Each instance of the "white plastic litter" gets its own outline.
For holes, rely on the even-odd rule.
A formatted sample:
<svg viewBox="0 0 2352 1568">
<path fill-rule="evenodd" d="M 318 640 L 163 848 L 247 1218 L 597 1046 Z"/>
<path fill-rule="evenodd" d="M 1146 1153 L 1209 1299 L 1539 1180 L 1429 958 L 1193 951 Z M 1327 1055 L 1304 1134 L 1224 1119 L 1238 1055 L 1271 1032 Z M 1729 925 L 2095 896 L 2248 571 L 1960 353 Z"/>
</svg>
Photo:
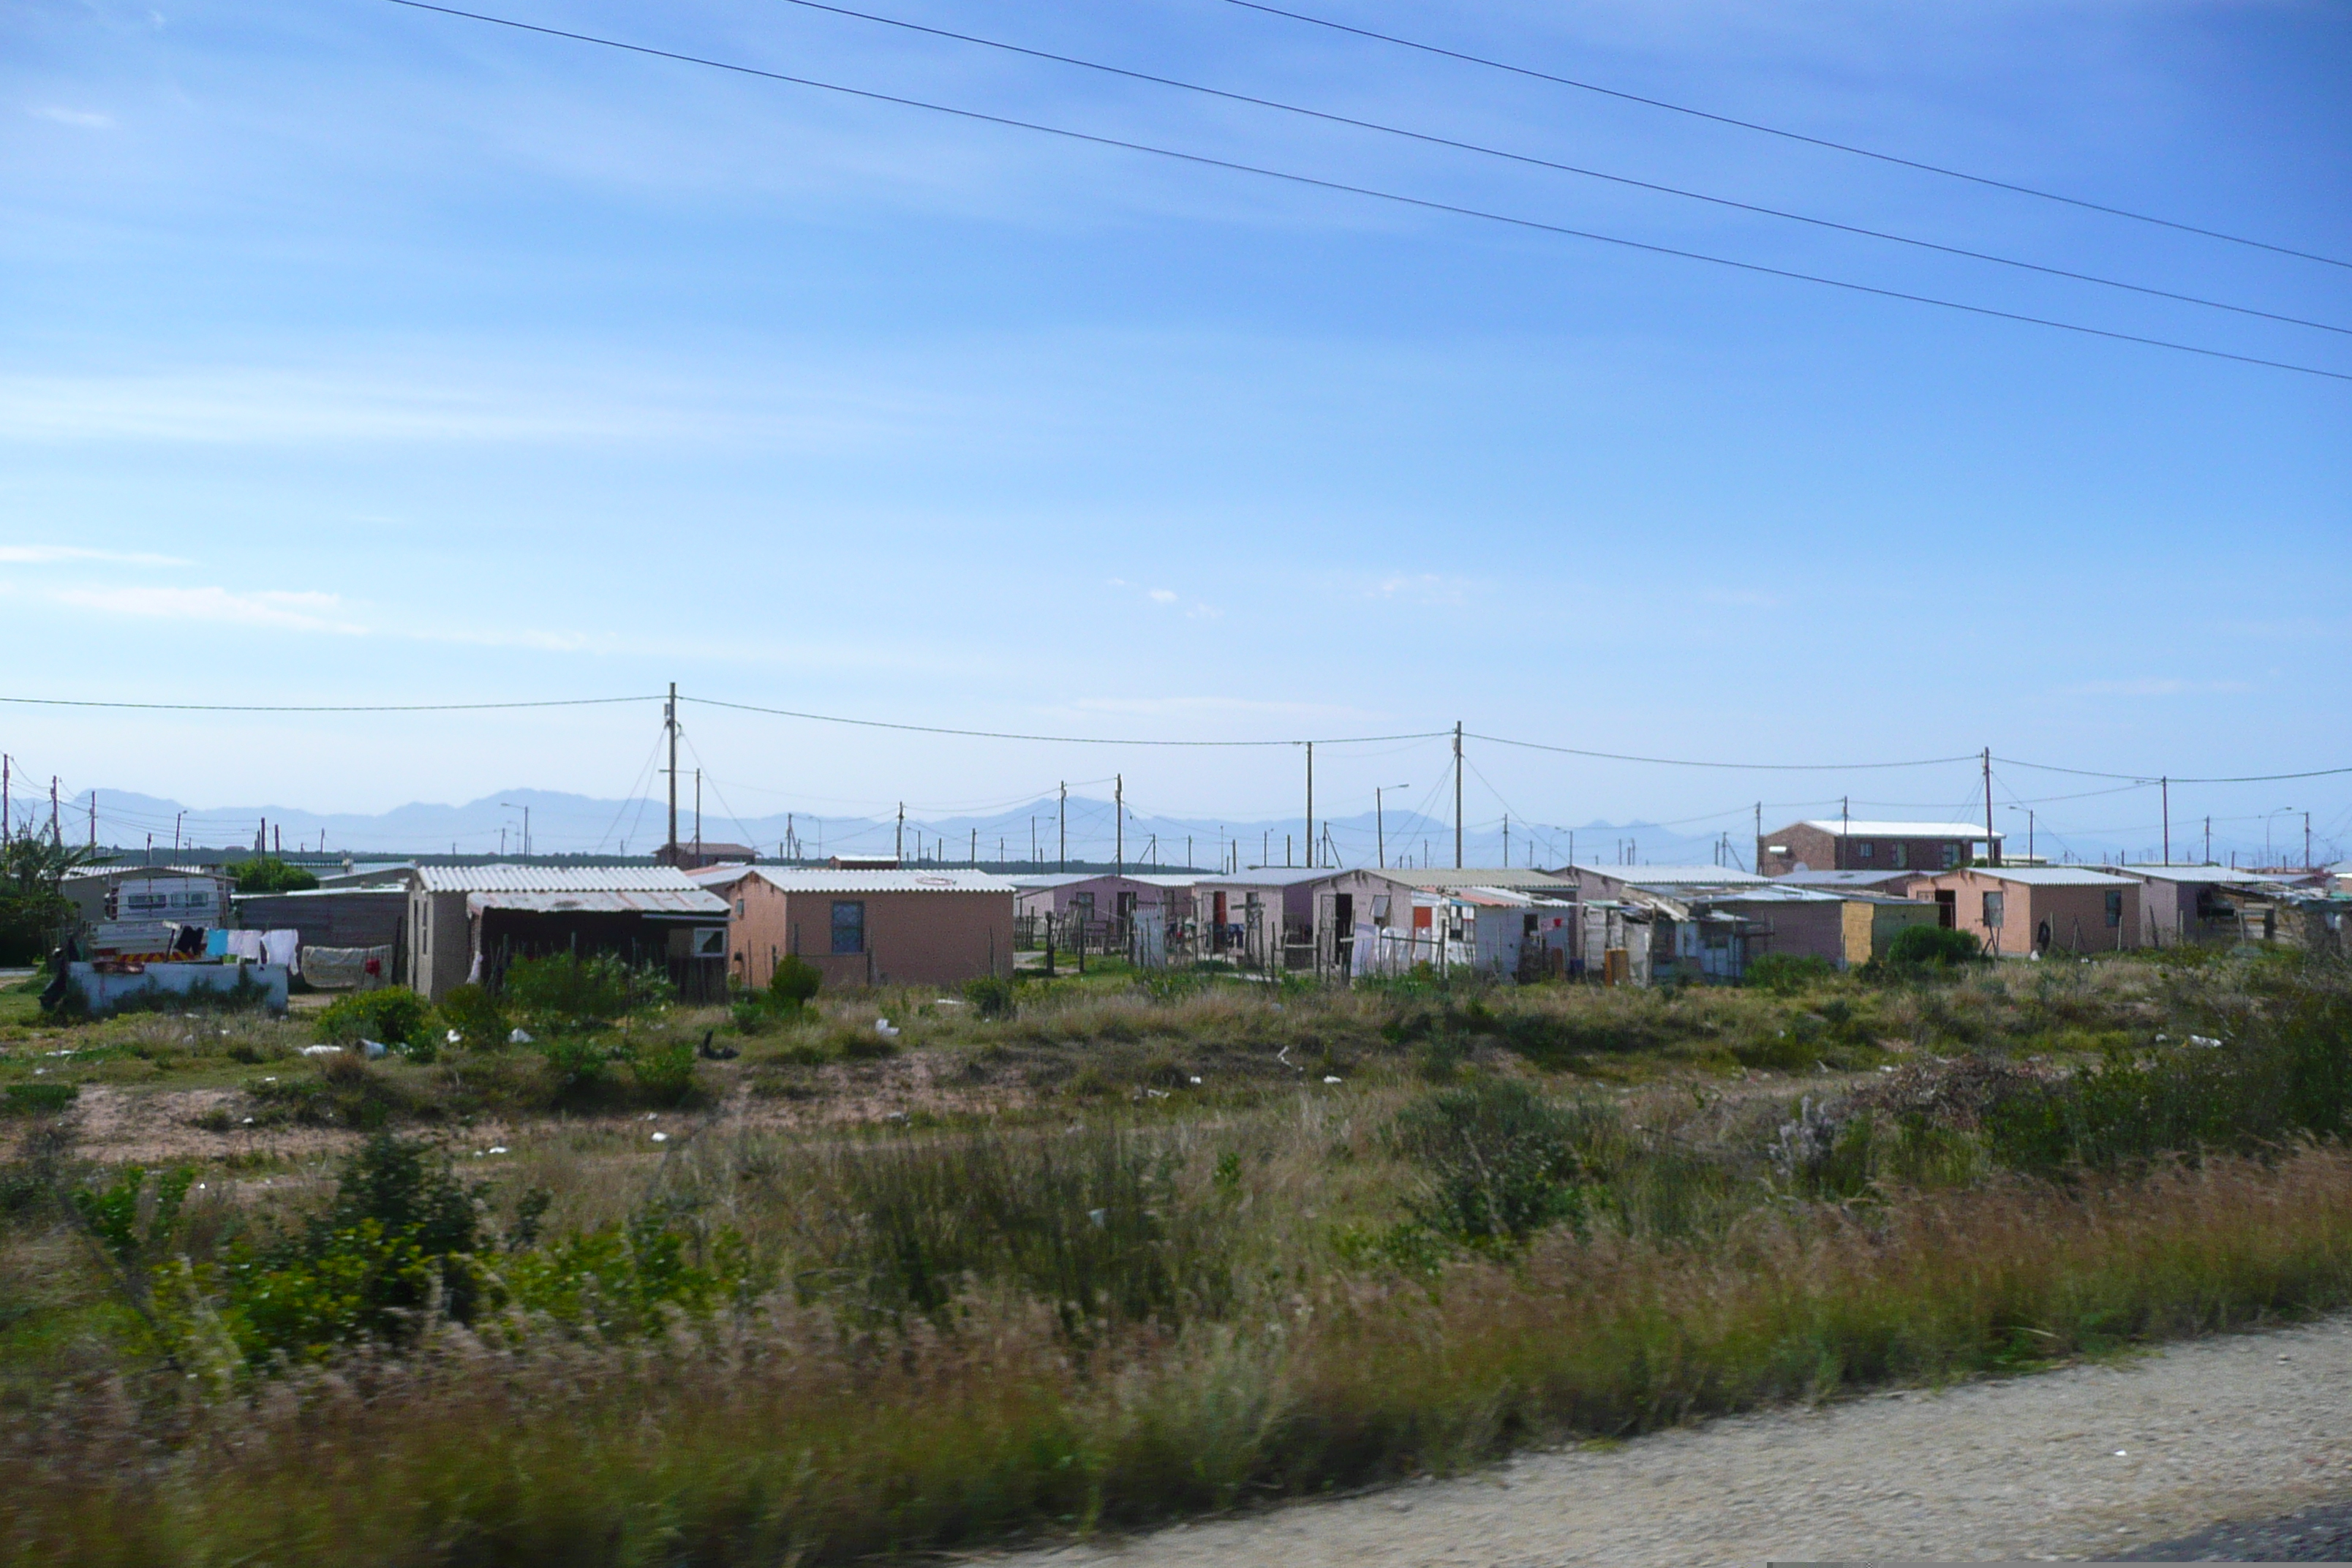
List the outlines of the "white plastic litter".
<svg viewBox="0 0 2352 1568">
<path fill-rule="evenodd" d="M 491 1146 L 487 1152 L 492 1155 L 502 1155 L 508 1153 L 509 1150 L 505 1146 Z"/>
<path fill-rule="evenodd" d="M 668 1133 L 662 1131 L 655 1131 L 650 1136 L 652 1142 L 662 1142 L 668 1141 Z"/>
<path fill-rule="evenodd" d="M 1098 1208 L 1088 1211 L 1088 1218 L 1097 1227 L 1104 1227 L 1107 1224 L 1107 1209 Z"/>
<path fill-rule="evenodd" d="M 1202 1079 L 1198 1075 L 1190 1075 L 1190 1082 L 1194 1085 L 1198 1085 L 1202 1082 Z"/>
<path fill-rule="evenodd" d="M 877 1018 L 875 1026 L 877 1034 L 886 1038 L 898 1037 L 902 1032 L 886 1018 Z"/>
<path fill-rule="evenodd" d="M 455 1029 L 450 1029 L 446 1032 L 446 1043 L 454 1046 L 462 1042 L 461 1033 Z"/>
<path fill-rule="evenodd" d="M 2189 1042 L 2193 1046 L 2213 1048 L 2219 1047 L 2222 1043 L 2221 1039 L 2192 1034 L 2189 1037 Z"/>
<path fill-rule="evenodd" d="M 1343 1082 L 1339 1077 L 1332 1075 L 1326 1075 L 1322 1081 L 1328 1085 L 1336 1085 Z"/>
<path fill-rule="evenodd" d="M 360 1043 L 365 1058 L 370 1059 L 379 1058 L 386 1055 L 388 1047 L 383 1043 L 363 1038 Z"/>
<path fill-rule="evenodd" d="M 313 1057 L 342 1054 L 343 1047 L 324 1044 L 301 1047 L 300 1054 L 306 1057 Z"/>
<path fill-rule="evenodd" d="M 511 1031 L 509 1037 L 509 1044 L 525 1045 L 534 1043 L 533 1037 L 519 1026 Z"/>
</svg>

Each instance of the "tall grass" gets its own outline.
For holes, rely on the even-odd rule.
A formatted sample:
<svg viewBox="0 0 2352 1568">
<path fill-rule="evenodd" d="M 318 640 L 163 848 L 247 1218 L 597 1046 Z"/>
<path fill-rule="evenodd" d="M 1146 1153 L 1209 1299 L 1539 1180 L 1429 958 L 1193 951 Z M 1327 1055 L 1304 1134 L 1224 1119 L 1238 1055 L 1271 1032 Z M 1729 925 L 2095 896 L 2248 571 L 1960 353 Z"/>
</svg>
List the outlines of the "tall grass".
<svg viewBox="0 0 2352 1568">
<path fill-rule="evenodd" d="M 708 1564 L 841 1562 L 879 1552 L 951 1546 L 1027 1528 L 1145 1521 L 1188 1510 L 1471 1462 L 1514 1443 L 1575 1433 L 1622 1433 L 1887 1379 L 1931 1380 L 2336 1304 L 2352 1296 L 2352 1158 L 2309 1147 L 2267 1165 L 2232 1157 L 2067 1193 L 2022 1184 L 1897 1204 L 1864 1220 L 1826 1210 L 1761 1215 L 1727 1247 L 1663 1247 L 1554 1232 L 1515 1265 L 1463 1260 L 1438 1285 L 1334 1273 L 1258 1291 L 1222 1321 L 1130 1325 L 1081 1352 L 1044 1302 L 982 1290 L 960 1299 L 956 1331 L 855 1329 L 831 1312 L 774 1298 L 760 1312 L 630 1344 L 438 1329 L 415 1354 L 288 1375 L 251 1400 L 184 1405 L 103 1376 L 10 1414 L 0 1432 L 0 1556 L 25 1565 L 224 1563 Z"/>
</svg>

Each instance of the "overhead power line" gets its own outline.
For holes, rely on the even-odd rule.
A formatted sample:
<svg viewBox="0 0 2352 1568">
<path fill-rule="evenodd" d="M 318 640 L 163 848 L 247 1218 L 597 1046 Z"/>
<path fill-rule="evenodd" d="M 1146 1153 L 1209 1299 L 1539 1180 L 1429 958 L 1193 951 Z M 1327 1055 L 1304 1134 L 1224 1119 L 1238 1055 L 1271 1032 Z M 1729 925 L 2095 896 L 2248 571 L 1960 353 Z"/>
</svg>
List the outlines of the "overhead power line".
<svg viewBox="0 0 2352 1568">
<path fill-rule="evenodd" d="M 179 711 L 326 713 L 331 712 L 437 712 L 576 707 L 663 701 L 659 694 L 641 696 L 520 701 L 467 703 L 288 705 L 134 702 L 50 699 L 0 696 L 0 703 L 58 707 Z"/>
<path fill-rule="evenodd" d="M 680 695 L 678 701 L 806 721 L 903 731 L 1048 743 L 1129 746 L 1231 748 L 1291 747 L 1302 744 L 1343 745 L 1449 737 L 1451 731 L 1350 737 L 1323 737 L 1265 740 L 1129 739 L 998 731 L 866 720 Z"/>
<path fill-rule="evenodd" d="M 1972 752 L 1953 756 L 1913 761 L 1822 764 L 1799 763 L 1758 763 L 1672 759 L 1598 752 L 1482 734 L 1465 733 L 1465 738 L 1526 749 L 1594 759 L 1658 765 L 1748 771 L 1837 772 L 1910 768 L 1979 762 L 1980 753 Z"/>
<path fill-rule="evenodd" d="M 415 0 L 385 0 L 389 5 L 520 31 L 1010 128 L 1415 208 L 1739 270 L 1970 314 L 2338 381 L 2352 381 L 2352 374 L 2096 327 L 1785 268 L 1254 164 L 782 72 Z"/>
<path fill-rule="evenodd" d="M 2352 773 L 2352 765 L 2271 774 L 2200 777 L 2148 773 L 2122 773 L 2043 764 L 1995 754 L 1993 761 L 2006 764 L 2076 776 L 2130 781 L 2135 784 L 2152 786 L 2166 779 L 2176 784 L 2241 784 L 2261 782 L 2281 782 Z"/>
<path fill-rule="evenodd" d="M 1417 142 L 1838 232 L 2200 307 L 2351 336 L 2351 328 L 1781 209 L 1462 140 L 948 29 L 814 0 L 785 0 L 803 8 L 1236 102 Z"/>
<path fill-rule="evenodd" d="M 1226 0 L 1239 7 L 1421 52 L 1921 172 L 2153 226 L 2339 268 L 2352 268 L 2351 261 L 2073 196 L 1654 98 L 1265 4 L 1258 0 Z"/>
</svg>

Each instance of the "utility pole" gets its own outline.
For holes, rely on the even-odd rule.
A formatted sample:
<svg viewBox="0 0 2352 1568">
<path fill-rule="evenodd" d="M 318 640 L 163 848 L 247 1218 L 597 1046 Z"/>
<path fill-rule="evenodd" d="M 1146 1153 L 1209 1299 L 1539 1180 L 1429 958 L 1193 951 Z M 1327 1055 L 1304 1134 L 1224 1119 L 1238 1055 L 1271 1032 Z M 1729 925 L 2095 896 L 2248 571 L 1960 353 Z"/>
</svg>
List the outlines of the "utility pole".
<svg viewBox="0 0 2352 1568">
<path fill-rule="evenodd" d="M 1508 815 L 1507 810 L 1502 818 L 1502 865 L 1507 868 L 1510 864 L 1510 840 Z"/>
<path fill-rule="evenodd" d="M 1067 868 L 1066 826 L 1066 805 L 1067 791 L 1066 781 L 1061 781 L 1057 811 L 1057 828 L 1059 838 L 1057 870 L 1066 874 Z"/>
<path fill-rule="evenodd" d="M 89 793 L 88 844 L 89 848 L 94 851 L 95 847 L 95 814 L 96 794 L 94 789 Z M 2306 831 L 2306 845 L 2308 837 Z"/>
<path fill-rule="evenodd" d="M 2303 866 L 2305 870 L 2312 868 L 2313 858 L 2311 841 L 2311 815 L 2309 811 L 2303 812 L 2305 831 L 2305 851 Z"/>
<path fill-rule="evenodd" d="M 1306 742 L 1306 815 L 1305 821 L 1307 866 L 1311 868 L 1316 861 L 1313 782 L 1313 742 Z"/>
<path fill-rule="evenodd" d="M 182 837 L 182 826 L 186 812 L 181 811 L 175 817 L 173 852 L 176 858 L 180 848 Z"/>
<path fill-rule="evenodd" d="M 702 849 L 702 771 L 698 766 L 694 772 L 694 849 L 698 861 Z"/>
<path fill-rule="evenodd" d="M 11 835 L 11 825 L 9 816 L 12 760 L 4 753 L 0 753 L 0 846 L 4 846 Z"/>
<path fill-rule="evenodd" d="M 2168 780 L 2168 775 L 2160 777 L 2162 809 L 2162 865 L 2170 866 L 2169 831 Z"/>
<path fill-rule="evenodd" d="M 2203 863 L 2209 865 L 2212 863 L 2210 848 L 2210 817 L 2209 814 L 2204 820 L 2204 849 Z"/>
<path fill-rule="evenodd" d="M 1453 739 L 1454 772 L 1454 865 L 1455 869 L 1463 868 L 1463 724 L 1457 720 Z"/>
<path fill-rule="evenodd" d="M 894 858 L 902 863 L 904 859 L 905 812 L 903 800 L 898 805 L 896 832 L 894 841 Z"/>
<path fill-rule="evenodd" d="M 970 864 L 975 871 L 978 868 L 977 854 L 977 831 L 976 826 L 971 829 Z"/>
<path fill-rule="evenodd" d="M 51 798 L 52 835 L 53 841 L 59 848 L 62 845 L 58 810 L 58 779 L 53 774 L 50 794 Z"/>
<path fill-rule="evenodd" d="M 677 684 L 671 681 L 665 709 L 665 723 L 668 752 L 667 844 L 671 864 L 675 864 L 677 841 Z"/>
<path fill-rule="evenodd" d="M 1115 774 L 1115 875 L 1124 875 L 1123 827 L 1124 824 L 1123 799 L 1123 774 Z"/>
<path fill-rule="evenodd" d="M 2002 864 L 1999 839 L 1994 837 L 1994 817 L 1990 763 L 1990 749 L 1988 745 L 1982 752 L 1983 783 L 1988 845 L 1988 853 L 1990 864 L 1997 867 Z"/>
</svg>

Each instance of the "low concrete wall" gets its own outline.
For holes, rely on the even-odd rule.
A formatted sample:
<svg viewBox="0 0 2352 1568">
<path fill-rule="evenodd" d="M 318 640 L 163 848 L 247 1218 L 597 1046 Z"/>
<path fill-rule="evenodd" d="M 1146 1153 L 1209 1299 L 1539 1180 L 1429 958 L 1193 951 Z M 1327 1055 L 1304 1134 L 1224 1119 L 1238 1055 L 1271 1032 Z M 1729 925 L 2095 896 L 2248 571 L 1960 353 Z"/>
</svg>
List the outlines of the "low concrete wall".
<svg viewBox="0 0 2352 1568">
<path fill-rule="evenodd" d="M 132 998 L 165 994 L 186 999 L 193 1005 L 215 1005 L 237 987 L 240 978 L 261 992 L 257 999 L 273 1013 L 283 1013 L 287 1005 L 289 970 L 282 965 L 187 963 L 150 964 L 140 973 L 100 973 L 89 963 L 68 964 L 68 979 L 79 989 L 94 1016 L 112 1012 Z"/>
</svg>

